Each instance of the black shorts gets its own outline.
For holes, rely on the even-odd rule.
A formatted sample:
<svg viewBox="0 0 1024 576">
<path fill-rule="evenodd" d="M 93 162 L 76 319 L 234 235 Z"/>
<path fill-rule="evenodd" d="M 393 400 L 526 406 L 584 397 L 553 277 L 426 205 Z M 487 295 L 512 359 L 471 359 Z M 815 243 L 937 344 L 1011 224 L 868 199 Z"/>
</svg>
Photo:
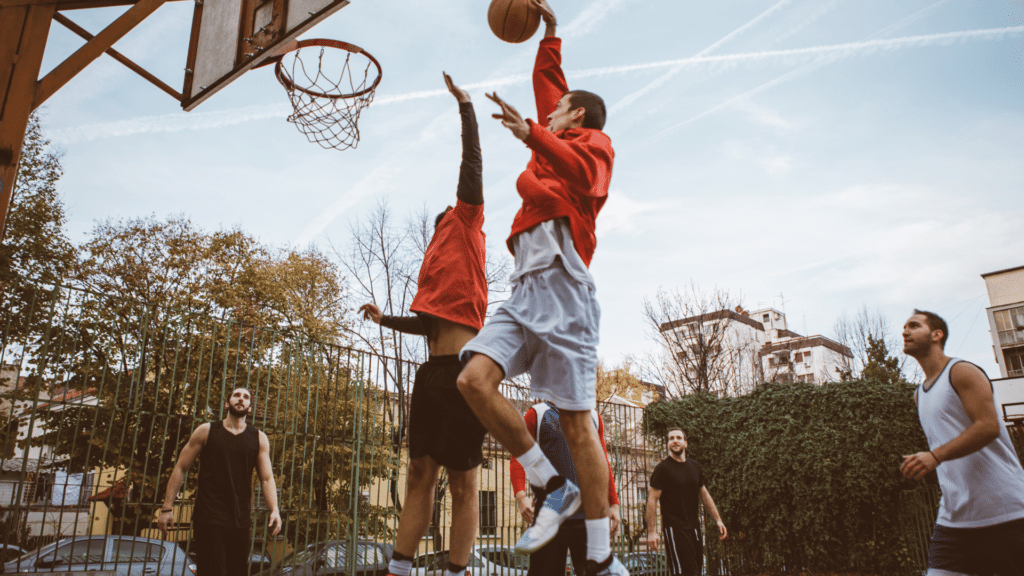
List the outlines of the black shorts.
<svg viewBox="0 0 1024 576">
<path fill-rule="evenodd" d="M 456 384 L 462 365 L 457 355 L 445 356 L 433 356 L 417 370 L 412 395 L 409 433 L 410 457 L 415 458 L 429 455 L 439 464 L 456 471 L 472 470 L 483 461 L 482 446 L 486 431 L 463 397 Z"/>
<path fill-rule="evenodd" d="M 663 529 L 663 540 L 669 571 L 672 576 L 698 576 L 702 573 L 703 557 L 703 550 L 699 530 L 694 528 L 684 528 L 667 524 Z"/>
<path fill-rule="evenodd" d="M 210 524 L 193 523 L 193 544 L 197 567 L 196 576 L 248 576 L 248 559 L 251 546 L 250 528 L 240 528 Z"/>
<path fill-rule="evenodd" d="M 571 557 L 576 576 L 580 576 L 586 574 L 587 536 L 585 522 L 581 519 L 569 519 L 562 523 L 554 539 L 530 555 L 530 562 L 527 576 L 563 576 L 567 575 L 566 566 L 567 551 Z"/>
<path fill-rule="evenodd" d="M 1013 521 L 991 526 L 976 528 L 953 528 L 935 524 L 928 552 L 928 568 L 978 576 L 1024 576 L 1024 518 Z"/>
</svg>

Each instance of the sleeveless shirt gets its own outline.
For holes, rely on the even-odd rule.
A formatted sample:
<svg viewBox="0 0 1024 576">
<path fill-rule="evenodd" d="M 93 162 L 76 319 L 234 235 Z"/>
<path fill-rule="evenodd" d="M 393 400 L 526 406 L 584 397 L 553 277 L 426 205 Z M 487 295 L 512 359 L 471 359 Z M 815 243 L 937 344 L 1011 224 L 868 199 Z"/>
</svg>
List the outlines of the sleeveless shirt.
<svg viewBox="0 0 1024 576">
<path fill-rule="evenodd" d="M 222 421 L 211 422 L 208 437 L 200 455 L 198 490 L 192 522 L 240 528 L 248 528 L 251 524 L 252 477 L 259 453 L 259 432 L 253 425 L 247 425 L 244 431 L 236 435 L 226 430 Z"/>
<path fill-rule="evenodd" d="M 558 474 L 579 485 L 577 473 L 568 444 L 562 431 L 558 408 L 553 403 L 546 402 L 533 405 L 537 418 L 536 440 L 542 450 L 556 470 Z M 590 410 L 595 430 L 598 429 L 598 416 L 596 410 Z M 568 519 L 584 519 L 585 515 L 582 509 Z"/>
<path fill-rule="evenodd" d="M 998 437 L 980 450 L 961 458 L 942 462 L 936 470 L 942 494 L 937 521 L 939 525 L 954 528 L 974 528 L 994 525 L 1024 518 L 1024 472 L 1005 427 L 1000 424 Z M 973 424 L 949 378 L 952 367 L 963 360 L 951 358 L 931 387 L 925 391 L 924 383 L 917 388 L 917 401 L 920 422 L 927 438 L 929 449 L 933 450 L 957 437 Z"/>
</svg>

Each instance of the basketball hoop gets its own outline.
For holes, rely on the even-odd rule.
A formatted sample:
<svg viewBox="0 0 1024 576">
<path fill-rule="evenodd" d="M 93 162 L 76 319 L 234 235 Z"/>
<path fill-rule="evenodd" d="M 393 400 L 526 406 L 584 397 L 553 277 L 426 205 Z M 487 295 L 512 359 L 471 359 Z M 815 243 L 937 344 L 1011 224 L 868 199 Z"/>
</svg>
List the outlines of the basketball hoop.
<svg viewBox="0 0 1024 576">
<path fill-rule="evenodd" d="M 362 109 L 371 103 L 382 76 L 382 68 L 377 60 L 358 46 L 336 40 L 312 39 L 295 42 L 286 49 L 293 57 L 289 63 L 284 63 L 287 56 L 276 56 L 275 74 L 288 93 L 293 109 L 288 121 L 296 125 L 309 139 L 322 147 L 341 150 L 357 147 L 359 140 L 358 120 Z M 302 48 L 319 47 L 315 68 L 301 59 Z M 360 75 L 358 70 L 362 65 L 362 60 L 367 61 Z M 376 70 L 375 78 L 370 78 L 372 67 Z M 330 74 L 325 73 L 325 68 L 330 71 L 341 70 Z"/>
</svg>

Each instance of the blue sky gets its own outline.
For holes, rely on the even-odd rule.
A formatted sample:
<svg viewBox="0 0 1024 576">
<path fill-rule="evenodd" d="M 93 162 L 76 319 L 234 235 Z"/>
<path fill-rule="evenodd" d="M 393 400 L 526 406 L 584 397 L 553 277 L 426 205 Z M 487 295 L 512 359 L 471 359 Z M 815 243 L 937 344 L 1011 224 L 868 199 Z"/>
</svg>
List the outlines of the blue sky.
<svg viewBox="0 0 1024 576">
<path fill-rule="evenodd" d="M 600 352 L 608 363 L 651 348 L 641 318 L 641 302 L 659 289 L 695 284 L 742 294 L 745 307 L 783 306 L 796 332 L 829 335 L 839 314 L 879 308 L 898 327 L 913 307 L 929 308 L 951 321 L 949 353 L 974 360 L 997 375 L 984 309 L 989 303 L 980 274 L 1024 264 L 1024 137 L 1024 4 L 1019 0 L 716 0 L 549 0 L 556 12 L 570 87 L 598 92 L 610 107 L 607 131 L 617 152 L 610 197 L 598 221 L 598 245 L 592 266 L 603 311 Z M 540 35 L 518 46 L 497 41 L 486 25 L 486 1 L 357 0 L 305 35 L 357 43 L 380 60 L 385 72 L 375 103 L 362 114 L 360 147 L 344 152 L 321 150 L 285 121 L 290 106 L 270 67 L 252 71 L 192 112 L 106 56 L 71 81 L 45 105 L 45 129 L 66 152 L 62 185 L 73 240 L 83 240 L 96 219 L 184 213 L 205 228 L 238 225 L 275 246 L 345 241 L 350 226 L 384 197 L 399 214 L 444 208 L 454 197 L 460 146 L 457 107 L 443 87 L 442 69 L 471 90 L 481 124 L 488 244 L 501 251 L 519 200 L 513 184 L 528 160 L 528 150 L 495 121 L 482 91 L 494 89 L 526 115 L 535 116 L 528 76 Z M 168 3 L 115 47 L 175 87 L 182 83 L 193 3 Z M 43 68 L 53 67 L 83 42 L 54 23 Z M 95 34 L 122 9 L 71 11 L 71 19 Z"/>
</svg>

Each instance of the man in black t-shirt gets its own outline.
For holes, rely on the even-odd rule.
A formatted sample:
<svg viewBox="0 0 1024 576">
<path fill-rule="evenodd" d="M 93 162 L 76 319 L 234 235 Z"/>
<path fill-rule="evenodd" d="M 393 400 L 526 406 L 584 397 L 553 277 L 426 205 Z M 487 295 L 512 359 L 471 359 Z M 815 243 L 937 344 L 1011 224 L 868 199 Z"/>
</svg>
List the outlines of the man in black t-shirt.
<svg viewBox="0 0 1024 576">
<path fill-rule="evenodd" d="M 687 441 L 685 433 L 679 428 L 672 428 L 668 434 L 669 457 L 657 465 L 651 477 L 647 500 L 646 517 L 648 532 L 648 546 L 658 552 L 660 539 L 656 526 L 656 516 L 657 502 L 661 501 L 662 525 L 668 563 L 672 576 L 696 576 L 701 573 L 702 555 L 698 501 L 703 503 L 705 509 L 716 521 L 720 539 L 727 538 L 727 530 L 707 489 L 701 469 L 696 461 L 686 456 Z"/>
</svg>

